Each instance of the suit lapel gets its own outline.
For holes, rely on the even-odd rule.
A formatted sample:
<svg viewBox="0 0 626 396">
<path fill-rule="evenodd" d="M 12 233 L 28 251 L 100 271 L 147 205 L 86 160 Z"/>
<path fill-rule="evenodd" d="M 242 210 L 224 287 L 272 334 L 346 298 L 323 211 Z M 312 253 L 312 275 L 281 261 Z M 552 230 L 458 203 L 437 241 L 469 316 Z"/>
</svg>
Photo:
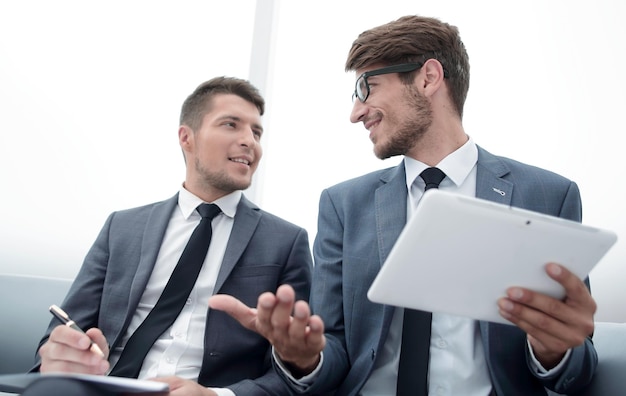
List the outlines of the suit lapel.
<svg viewBox="0 0 626 396">
<path fill-rule="evenodd" d="M 145 226 L 139 259 L 139 264 L 132 282 L 126 319 L 128 321 L 134 312 L 143 293 L 154 268 L 156 261 L 172 212 L 176 207 L 178 200 L 178 193 L 171 198 L 154 205 Z"/>
<path fill-rule="evenodd" d="M 495 156 L 486 151 L 478 146 L 478 156 L 476 178 L 476 197 L 487 200 L 507 205 L 510 205 L 514 184 L 501 178 L 510 172 L 509 168 Z"/>
<path fill-rule="evenodd" d="M 260 209 L 248 200 L 242 195 L 241 199 L 238 205 L 231 234 L 237 237 L 229 238 L 222 264 L 221 264 L 214 290 L 216 294 L 221 288 L 248 245 L 256 229 L 261 217 Z"/>
<path fill-rule="evenodd" d="M 406 215 L 406 203 L 407 193 L 405 172 L 403 162 L 398 166 L 391 169 L 380 177 L 382 184 L 375 192 L 375 203 L 376 230 L 379 250 L 380 266 L 384 263 L 405 225 L 407 220 Z"/>
<path fill-rule="evenodd" d="M 407 196 L 406 180 L 404 162 L 385 173 L 381 176 L 381 185 L 375 192 L 375 201 L 376 232 L 377 236 L 380 260 L 378 264 L 381 268 L 387 258 L 393 246 L 397 240 L 405 225 L 407 220 L 406 215 L 407 208 L 406 204 Z M 395 306 L 385 305 L 383 309 L 383 318 L 380 329 L 381 333 L 377 350 L 380 351 L 385 340 L 386 340 L 389 327 L 395 310 Z"/>
</svg>

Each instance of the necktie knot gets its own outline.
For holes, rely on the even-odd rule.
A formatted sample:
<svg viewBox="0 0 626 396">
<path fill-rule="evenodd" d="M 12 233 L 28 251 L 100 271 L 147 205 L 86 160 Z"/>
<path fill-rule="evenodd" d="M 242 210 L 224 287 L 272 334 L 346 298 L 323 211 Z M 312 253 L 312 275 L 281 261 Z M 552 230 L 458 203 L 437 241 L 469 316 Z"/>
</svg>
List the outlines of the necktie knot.
<svg viewBox="0 0 626 396">
<path fill-rule="evenodd" d="M 215 217 L 220 213 L 221 213 L 221 209 L 216 204 L 212 204 L 202 203 L 204 204 L 200 204 L 197 208 L 198 213 L 204 218 L 202 219 L 207 218 L 211 220 Z"/>
<path fill-rule="evenodd" d="M 420 177 L 424 180 L 425 184 L 425 191 L 434 188 L 438 188 L 440 183 L 446 177 L 445 173 L 438 168 L 434 167 L 426 168 L 421 174 L 420 172 Z"/>
</svg>

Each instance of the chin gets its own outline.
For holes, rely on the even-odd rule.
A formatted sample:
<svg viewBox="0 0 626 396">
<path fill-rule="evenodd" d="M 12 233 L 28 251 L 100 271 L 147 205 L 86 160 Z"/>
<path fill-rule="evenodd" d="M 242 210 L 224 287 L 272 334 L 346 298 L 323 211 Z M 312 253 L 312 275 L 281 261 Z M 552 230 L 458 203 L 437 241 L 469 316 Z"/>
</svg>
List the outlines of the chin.
<svg viewBox="0 0 626 396">
<path fill-rule="evenodd" d="M 390 157 L 387 148 L 374 145 L 373 151 L 376 157 L 380 159 L 385 159 Z"/>
<path fill-rule="evenodd" d="M 248 189 L 251 185 L 251 181 L 249 179 L 248 181 L 244 181 L 236 182 L 232 183 L 237 187 L 234 189 L 239 190 L 244 190 Z"/>
</svg>

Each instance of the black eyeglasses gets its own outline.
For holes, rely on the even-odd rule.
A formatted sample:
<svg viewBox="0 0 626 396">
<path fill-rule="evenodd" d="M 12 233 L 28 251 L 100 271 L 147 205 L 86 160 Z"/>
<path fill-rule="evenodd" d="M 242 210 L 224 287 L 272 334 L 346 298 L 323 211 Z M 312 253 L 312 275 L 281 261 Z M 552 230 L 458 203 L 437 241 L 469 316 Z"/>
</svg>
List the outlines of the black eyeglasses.
<svg viewBox="0 0 626 396">
<path fill-rule="evenodd" d="M 355 86 L 355 90 L 352 96 L 353 102 L 356 96 L 362 103 L 366 101 L 370 93 L 370 87 L 367 79 L 370 77 L 384 74 L 408 72 L 416 70 L 423 66 L 424 62 L 419 63 L 408 63 L 395 65 L 369 71 L 362 74 L 357 80 Z"/>
</svg>

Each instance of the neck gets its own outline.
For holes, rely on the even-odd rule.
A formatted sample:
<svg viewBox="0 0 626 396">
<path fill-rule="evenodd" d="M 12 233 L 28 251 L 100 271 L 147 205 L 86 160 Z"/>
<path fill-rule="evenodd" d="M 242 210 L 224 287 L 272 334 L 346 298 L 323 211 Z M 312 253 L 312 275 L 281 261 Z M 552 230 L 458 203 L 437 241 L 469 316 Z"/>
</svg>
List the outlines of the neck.
<svg viewBox="0 0 626 396">
<path fill-rule="evenodd" d="M 225 191 L 216 189 L 211 187 L 203 186 L 202 184 L 198 184 L 192 183 L 187 180 L 183 183 L 183 187 L 193 194 L 200 198 L 205 202 L 213 202 L 218 199 L 232 192 L 233 191 Z"/>
<path fill-rule="evenodd" d="M 407 156 L 426 164 L 430 166 L 435 166 L 447 156 L 458 149 L 466 143 L 469 138 L 465 133 L 461 125 L 456 128 L 441 130 L 437 130 L 432 128 L 415 144 L 413 148 L 406 153 Z"/>
</svg>

